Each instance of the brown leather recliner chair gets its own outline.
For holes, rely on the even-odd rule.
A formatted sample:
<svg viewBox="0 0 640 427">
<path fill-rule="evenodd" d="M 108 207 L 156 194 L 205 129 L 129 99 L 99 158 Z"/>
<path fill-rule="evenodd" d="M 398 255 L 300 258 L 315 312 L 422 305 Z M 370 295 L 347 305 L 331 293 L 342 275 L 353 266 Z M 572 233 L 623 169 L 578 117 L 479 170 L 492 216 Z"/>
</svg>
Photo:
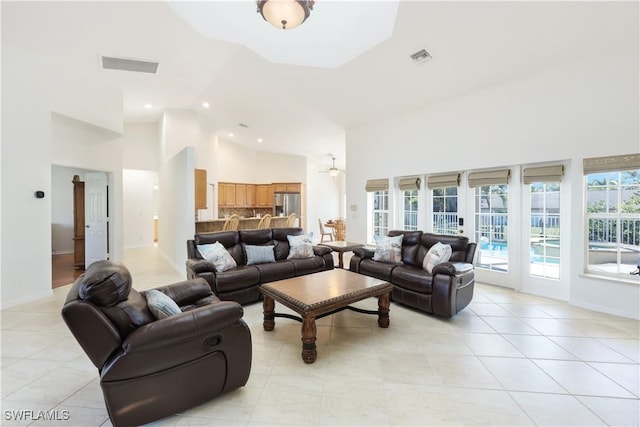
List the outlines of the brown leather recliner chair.
<svg viewBox="0 0 640 427">
<path fill-rule="evenodd" d="M 175 301 L 182 312 L 160 320 L 156 319 L 149 309 L 144 295 L 131 288 L 131 275 L 124 265 L 111 261 L 100 261 L 91 265 L 76 281 L 70 290 L 62 310 L 62 317 L 73 334 L 100 373 L 100 382 L 110 419 L 115 426 L 144 424 L 193 407 L 226 392 L 245 385 L 250 374 L 252 354 L 251 337 L 247 324 L 242 320 L 243 308 L 236 302 L 220 301 L 212 292 L 207 282 L 202 279 L 189 280 L 157 289 Z"/>
</svg>

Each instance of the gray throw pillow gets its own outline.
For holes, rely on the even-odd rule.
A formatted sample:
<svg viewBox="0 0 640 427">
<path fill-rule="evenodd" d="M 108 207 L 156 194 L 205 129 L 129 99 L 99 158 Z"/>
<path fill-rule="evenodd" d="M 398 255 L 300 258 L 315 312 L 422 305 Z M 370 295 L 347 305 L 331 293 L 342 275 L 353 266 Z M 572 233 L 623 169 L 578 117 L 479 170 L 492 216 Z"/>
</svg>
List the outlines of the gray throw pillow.
<svg viewBox="0 0 640 427">
<path fill-rule="evenodd" d="M 154 316 L 159 320 L 166 318 L 173 315 L 181 313 L 181 310 L 174 300 L 165 294 L 157 290 L 149 290 L 144 292 L 145 297 L 147 301 L 147 306 Z"/>
<path fill-rule="evenodd" d="M 247 265 L 261 264 L 266 263 L 275 263 L 274 246 L 272 245 L 259 246 L 251 245 L 244 245 L 247 258 Z"/>
</svg>

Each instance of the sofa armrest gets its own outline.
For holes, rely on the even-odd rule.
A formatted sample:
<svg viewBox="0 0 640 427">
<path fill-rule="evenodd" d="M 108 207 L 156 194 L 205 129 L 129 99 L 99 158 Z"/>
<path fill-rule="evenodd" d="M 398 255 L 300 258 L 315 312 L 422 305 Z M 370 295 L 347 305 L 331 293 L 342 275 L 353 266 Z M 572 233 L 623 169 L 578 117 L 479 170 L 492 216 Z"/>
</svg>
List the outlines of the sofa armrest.
<svg viewBox="0 0 640 427">
<path fill-rule="evenodd" d="M 186 262 L 186 268 L 194 273 L 212 272 L 216 272 L 215 266 L 212 262 L 201 259 L 188 259 Z"/>
<path fill-rule="evenodd" d="M 126 353 L 151 351 L 163 348 L 176 347 L 176 351 L 184 343 L 198 337 L 208 336 L 231 325 L 243 317 L 243 309 L 240 304 L 230 301 L 222 301 L 204 306 L 149 323 L 135 330 L 123 341 L 123 348 Z"/>
<path fill-rule="evenodd" d="M 373 258 L 374 254 L 375 254 L 375 250 L 364 247 L 360 247 L 353 250 L 353 253 L 363 259 L 372 258 Z"/>
<path fill-rule="evenodd" d="M 184 281 L 161 287 L 155 288 L 155 289 L 164 293 L 177 303 L 180 306 L 189 305 L 194 303 L 199 300 L 212 296 L 213 293 L 207 281 L 201 278 Z"/>
<path fill-rule="evenodd" d="M 473 265 L 469 263 L 463 262 L 453 262 L 455 263 L 448 262 L 444 262 L 434 266 L 432 272 L 433 275 L 439 274 L 443 274 L 451 276 L 454 276 L 468 272 L 473 270 Z"/>
<path fill-rule="evenodd" d="M 332 252 L 331 248 L 330 248 L 326 246 L 316 245 L 317 246 L 313 246 L 314 255 L 319 256 L 323 256 Z"/>
</svg>

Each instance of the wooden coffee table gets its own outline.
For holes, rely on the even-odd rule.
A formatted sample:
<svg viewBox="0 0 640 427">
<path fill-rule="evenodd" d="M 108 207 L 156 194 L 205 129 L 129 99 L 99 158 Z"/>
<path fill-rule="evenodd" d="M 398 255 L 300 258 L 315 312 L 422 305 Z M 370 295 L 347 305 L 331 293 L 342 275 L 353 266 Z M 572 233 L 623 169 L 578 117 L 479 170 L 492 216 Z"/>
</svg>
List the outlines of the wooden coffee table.
<svg viewBox="0 0 640 427">
<path fill-rule="evenodd" d="M 302 358 L 305 363 L 313 363 L 317 357 L 316 344 L 316 319 L 324 317 L 346 309 L 368 314 L 378 314 L 378 326 L 386 329 L 389 325 L 389 308 L 392 285 L 378 279 L 341 269 L 334 269 L 260 285 L 260 291 L 264 297 L 263 305 L 264 317 L 263 326 L 265 331 L 272 331 L 275 326 L 275 317 L 285 317 L 302 322 L 301 334 L 302 338 Z M 370 297 L 378 297 L 378 310 L 365 310 L 348 305 Z M 277 301 L 300 315 L 301 317 L 274 312 L 275 301 Z"/>
</svg>

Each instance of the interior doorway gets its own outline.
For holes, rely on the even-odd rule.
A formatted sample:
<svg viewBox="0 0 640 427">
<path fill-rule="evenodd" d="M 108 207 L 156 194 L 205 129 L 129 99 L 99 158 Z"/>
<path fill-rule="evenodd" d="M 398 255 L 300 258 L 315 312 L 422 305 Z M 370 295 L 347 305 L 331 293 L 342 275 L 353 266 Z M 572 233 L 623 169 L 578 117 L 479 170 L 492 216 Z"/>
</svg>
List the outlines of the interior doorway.
<svg viewBox="0 0 640 427">
<path fill-rule="evenodd" d="M 85 177 L 93 175 L 96 171 L 72 167 L 52 165 L 51 178 L 51 226 L 52 234 L 51 238 L 52 268 L 52 288 L 54 288 L 72 283 L 84 272 L 85 262 L 78 262 L 75 246 L 77 242 L 74 227 L 75 214 L 84 215 L 84 209 L 80 212 L 74 212 L 74 192 L 78 186 L 73 182 L 79 180 L 84 181 Z M 110 175 L 105 172 L 97 172 L 105 177 L 107 183 Z M 104 213 L 108 219 L 108 212 Z M 105 253 L 104 258 L 109 257 Z M 105 188 L 105 193 L 109 192 Z"/>
</svg>

